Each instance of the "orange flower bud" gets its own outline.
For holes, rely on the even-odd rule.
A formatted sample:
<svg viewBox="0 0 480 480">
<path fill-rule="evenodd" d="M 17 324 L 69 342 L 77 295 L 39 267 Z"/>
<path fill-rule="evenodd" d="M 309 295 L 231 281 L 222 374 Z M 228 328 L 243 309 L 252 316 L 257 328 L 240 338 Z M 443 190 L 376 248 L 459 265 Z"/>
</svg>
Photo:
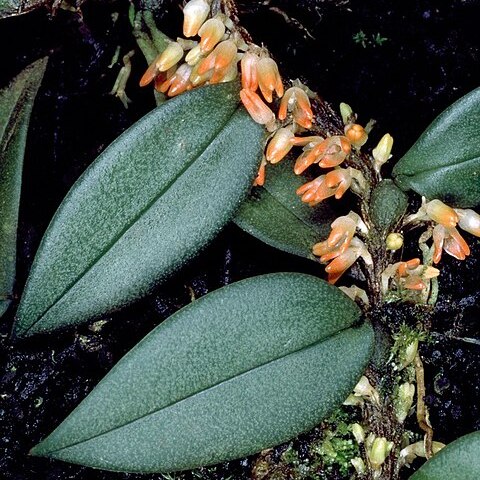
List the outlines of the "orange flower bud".
<svg viewBox="0 0 480 480">
<path fill-rule="evenodd" d="M 340 136 L 334 136 L 326 138 L 324 142 L 323 154 L 322 158 L 318 162 L 320 167 L 325 168 L 329 168 L 337 166 L 341 164 L 345 159 L 350 152 L 351 148 L 350 143 L 346 137 Z"/>
<path fill-rule="evenodd" d="M 258 55 L 248 52 L 243 55 L 241 62 L 242 88 L 251 90 L 256 91 L 258 87 L 257 66 L 260 59 Z"/>
<path fill-rule="evenodd" d="M 175 96 L 182 93 L 191 88 L 190 75 L 191 75 L 192 67 L 185 63 L 179 67 L 175 73 L 168 82 L 169 82 L 169 87 L 167 95 L 171 97 Z M 163 86 L 160 90 L 162 91 Z"/>
<path fill-rule="evenodd" d="M 260 89 L 265 99 L 270 103 L 272 102 L 272 94 L 274 90 L 278 97 L 282 97 L 284 92 L 283 85 L 276 62 L 270 58 L 261 58 L 257 64 L 257 76 Z"/>
<path fill-rule="evenodd" d="M 349 124 L 345 126 L 345 135 L 351 143 L 353 145 L 358 148 L 364 145 L 368 139 L 368 134 L 362 126 L 358 124 Z"/>
<path fill-rule="evenodd" d="M 268 144 L 266 152 L 266 160 L 273 164 L 277 163 L 285 157 L 293 146 L 290 141 L 294 134 L 290 129 L 286 128 L 280 128 L 275 134 Z"/>
<path fill-rule="evenodd" d="M 275 120 L 275 116 L 272 111 L 255 92 L 243 88 L 240 92 L 240 96 L 243 104 L 254 121 L 260 124 L 267 125 L 272 124 Z"/>
<path fill-rule="evenodd" d="M 201 37 L 200 44 L 200 48 L 202 53 L 207 53 L 211 51 L 218 43 L 222 38 L 225 33 L 225 27 L 224 23 L 217 18 L 213 18 L 206 21 L 199 30 L 198 33 Z"/>
<path fill-rule="evenodd" d="M 213 68 L 216 71 L 226 70 L 236 58 L 237 48 L 236 44 L 229 39 L 218 44 L 215 48 L 200 64 L 197 74 L 202 75 Z"/>
<path fill-rule="evenodd" d="M 184 18 L 183 29 L 183 33 L 186 38 L 190 37 L 195 36 L 198 32 L 200 28 L 207 18 L 210 11 L 210 7 L 205 0 L 190 0 L 185 6 L 183 10 Z"/>
</svg>

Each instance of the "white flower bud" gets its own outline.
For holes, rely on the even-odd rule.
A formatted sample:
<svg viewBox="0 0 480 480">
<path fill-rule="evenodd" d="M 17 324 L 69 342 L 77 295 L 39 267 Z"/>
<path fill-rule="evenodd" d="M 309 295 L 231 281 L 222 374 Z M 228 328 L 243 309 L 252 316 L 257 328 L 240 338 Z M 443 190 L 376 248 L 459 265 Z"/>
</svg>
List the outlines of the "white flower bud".
<svg viewBox="0 0 480 480">
<path fill-rule="evenodd" d="M 359 475 L 364 475 L 366 472 L 366 467 L 364 462 L 360 457 L 356 457 L 351 459 L 351 462 L 354 467 L 356 471 Z"/>
<path fill-rule="evenodd" d="M 385 437 L 376 437 L 373 442 L 368 452 L 368 457 L 373 469 L 379 470 L 383 464 L 390 453 L 394 445 L 393 442 L 389 442 Z"/>
<path fill-rule="evenodd" d="M 415 391 L 415 386 L 410 383 L 405 383 L 400 385 L 397 398 L 395 400 L 395 409 L 396 417 L 399 423 L 403 423 L 407 417 L 413 404 L 413 402 Z"/>
<path fill-rule="evenodd" d="M 341 104 L 340 102 L 340 111 L 343 123 L 346 125 L 350 122 L 353 116 L 353 112 L 351 108 L 348 104 L 342 102 Z"/>
<path fill-rule="evenodd" d="M 185 6 L 183 11 L 184 15 L 183 33 L 185 37 L 191 37 L 197 35 L 198 31 L 207 18 L 210 11 L 210 7 L 205 0 L 190 0 Z"/>
<path fill-rule="evenodd" d="M 387 236 L 386 240 L 386 244 L 387 250 L 394 251 L 396 251 L 400 249 L 403 245 L 403 236 L 399 233 L 391 233 Z"/>
<path fill-rule="evenodd" d="M 358 444 L 362 444 L 365 440 L 365 433 L 363 428 L 360 424 L 356 423 L 355 423 L 351 425 L 351 429 L 354 436 Z"/>
</svg>

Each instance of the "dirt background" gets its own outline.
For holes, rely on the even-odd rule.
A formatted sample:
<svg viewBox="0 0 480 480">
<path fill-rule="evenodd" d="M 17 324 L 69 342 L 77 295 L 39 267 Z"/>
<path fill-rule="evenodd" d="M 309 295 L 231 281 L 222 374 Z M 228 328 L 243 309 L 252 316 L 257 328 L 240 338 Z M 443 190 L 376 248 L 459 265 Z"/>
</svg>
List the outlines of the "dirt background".
<svg viewBox="0 0 480 480">
<path fill-rule="evenodd" d="M 241 19 L 257 43 L 264 43 L 273 53 L 286 77 L 299 77 L 334 105 L 346 100 L 360 115 L 361 124 L 374 117 L 378 122 L 371 145 L 387 130 L 395 137 L 394 157 L 399 158 L 438 113 L 479 84 L 478 1 L 399 1 L 239 1 Z M 133 102 L 127 111 L 109 93 L 121 64 L 109 65 L 118 44 L 123 54 L 135 47 L 128 22 L 126 1 L 100 2 L 88 1 L 82 6 L 83 17 L 61 10 L 54 17 L 46 9 L 0 22 L 1 87 L 24 66 L 47 53 L 51 59 L 34 109 L 26 156 L 19 228 L 17 294 L 20 294 L 40 239 L 59 203 L 78 176 L 114 138 L 154 106 L 151 91 L 135 86 L 146 66 L 139 51 L 133 58 L 133 72 L 127 91 Z M 27 456 L 28 450 L 65 418 L 128 349 L 161 321 L 190 301 L 189 287 L 198 297 L 225 284 L 256 274 L 278 271 L 301 271 L 322 276 L 321 266 L 275 251 L 229 225 L 204 255 L 147 298 L 110 317 L 100 333 L 86 327 L 11 345 L 8 339 L 16 305 L 0 320 L 0 478 L 11 480 L 88 480 L 161 479 L 161 475 L 114 474 Z M 443 262 L 440 296 L 432 326 L 433 341 L 422 347 L 426 369 L 428 401 L 437 440 L 448 442 L 461 435 L 480 428 L 480 346 L 468 340 L 480 339 L 480 242 L 469 237 L 473 255 L 461 263 L 449 258 Z M 204 478 L 249 478 L 253 459 L 247 459 L 197 473 Z M 180 30 L 181 14 L 177 1 L 163 2 L 159 11 L 160 27 L 175 37 Z M 408 309 L 391 309 L 392 322 L 412 321 Z M 312 433 L 295 442 L 300 456 Z M 111 19 L 114 12 L 119 13 L 116 23 Z"/>
</svg>

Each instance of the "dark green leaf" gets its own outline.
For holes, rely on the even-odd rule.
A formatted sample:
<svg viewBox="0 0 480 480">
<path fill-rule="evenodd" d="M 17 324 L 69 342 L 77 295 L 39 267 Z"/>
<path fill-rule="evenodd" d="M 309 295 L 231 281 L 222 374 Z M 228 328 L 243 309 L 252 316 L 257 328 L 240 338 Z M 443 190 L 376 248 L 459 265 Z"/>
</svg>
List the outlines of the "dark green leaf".
<svg viewBox="0 0 480 480">
<path fill-rule="evenodd" d="M 478 131 L 480 123 L 480 87 L 455 102 L 438 117 L 434 121 L 393 169 L 393 174 L 398 185 L 404 189 L 412 189 L 430 200 L 438 198 L 453 206 L 466 208 L 480 206 L 480 144 L 478 140 Z"/>
<path fill-rule="evenodd" d="M 388 232 L 396 225 L 405 213 L 408 205 L 408 196 L 394 184 L 392 180 L 386 179 L 379 183 L 372 193 L 370 204 L 370 213 L 373 222 L 378 229 L 383 232 Z"/>
<path fill-rule="evenodd" d="M 14 333 L 18 336 L 25 336 L 83 322 L 119 308 L 149 292 L 155 284 L 166 279 L 194 256 L 210 241 L 230 219 L 249 190 L 259 164 L 264 140 L 264 128 L 253 122 L 238 101 L 238 85 L 233 83 L 194 90 L 169 101 L 141 119 L 108 147 L 75 184 L 59 208 L 40 245 L 20 306 Z"/>
<path fill-rule="evenodd" d="M 478 480 L 480 472 L 480 432 L 474 432 L 460 438 L 448 445 L 428 461 L 414 474 L 410 478 L 410 480 Z"/>
<path fill-rule="evenodd" d="M 6 310 L 10 302 L 15 278 L 16 248 L 18 215 L 21 190 L 23 163 L 28 129 L 33 103 L 44 74 L 48 58 L 43 58 L 26 67 L 7 87 L 0 91 L 0 317 Z"/>
<path fill-rule="evenodd" d="M 267 166 L 267 175 L 264 187 L 255 187 L 250 196 L 242 205 L 234 220 L 237 225 L 248 233 L 271 246 L 290 253 L 314 260 L 315 258 L 312 253 L 312 245 L 326 238 L 330 230 L 330 225 L 335 218 L 335 214 L 326 201 L 313 208 L 302 202 L 295 192 L 306 181 L 305 177 L 295 175 L 293 171 L 294 158 L 291 157 L 275 165 Z"/>
<path fill-rule="evenodd" d="M 220 289 L 198 300 L 176 313 L 152 332 L 121 360 L 93 391 L 51 435 L 32 450 L 33 454 L 110 470 L 144 472 L 184 470 L 245 456 L 285 441 L 313 427 L 343 401 L 361 376 L 372 351 L 373 334 L 370 326 L 353 327 L 361 315 L 358 307 L 338 289 L 312 276 L 293 273 L 282 273 L 251 278 Z"/>
</svg>

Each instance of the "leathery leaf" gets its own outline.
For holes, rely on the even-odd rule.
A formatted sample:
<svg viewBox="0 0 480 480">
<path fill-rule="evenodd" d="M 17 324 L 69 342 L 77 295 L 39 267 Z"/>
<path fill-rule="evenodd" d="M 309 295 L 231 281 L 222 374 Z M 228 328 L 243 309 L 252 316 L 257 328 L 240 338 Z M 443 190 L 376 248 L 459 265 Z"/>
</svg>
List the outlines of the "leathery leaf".
<svg viewBox="0 0 480 480">
<path fill-rule="evenodd" d="M 302 202 L 295 192 L 306 181 L 305 177 L 295 175 L 293 171 L 294 157 L 290 156 L 278 164 L 267 166 L 267 172 L 266 181 L 263 187 L 255 187 L 252 191 L 250 197 L 244 202 L 234 218 L 234 222 L 243 230 L 269 245 L 289 253 L 315 260 L 312 251 L 312 246 L 327 237 L 330 230 L 330 225 L 336 217 L 328 202 L 322 203 L 313 208 Z"/>
<path fill-rule="evenodd" d="M 14 328 L 14 335 L 21 337 L 83 322 L 119 308 L 148 293 L 155 284 L 164 280 L 195 255 L 209 242 L 230 219 L 249 190 L 260 161 L 264 140 L 264 128 L 253 121 L 239 103 L 238 84 L 231 83 L 194 90 L 171 100 L 145 116 L 113 142 L 84 173 L 72 188 L 58 209 L 40 245 L 22 298 Z"/>
<path fill-rule="evenodd" d="M 173 315 L 154 330 L 127 354 L 53 433 L 33 449 L 31 453 L 108 470 L 139 472 L 163 472 L 184 470 L 246 456 L 285 441 L 315 426 L 347 397 L 361 375 L 371 355 L 373 335 L 370 325 L 356 326 L 360 316 L 360 308 L 338 289 L 315 277 L 294 273 L 278 273 L 250 278 L 217 290 L 194 302 Z"/>
<path fill-rule="evenodd" d="M 480 144 L 478 140 L 478 130 L 480 123 L 480 89 L 479 87 L 458 100 L 437 117 L 405 155 L 398 161 L 393 170 L 393 175 L 396 182 L 402 189 L 411 189 L 430 200 L 435 199 L 440 199 L 453 206 L 467 208 L 480 206 Z"/>
<path fill-rule="evenodd" d="M 11 301 L 15 277 L 16 249 L 18 216 L 21 191 L 23 164 L 28 130 L 33 104 L 44 74 L 48 59 L 43 58 L 26 67 L 9 85 L 0 91 L 0 316 L 4 314 Z"/>
<path fill-rule="evenodd" d="M 410 480 L 478 480 L 480 469 L 480 432 L 475 432 L 459 438 L 444 448 L 429 460 L 414 474 L 410 478 Z"/>
</svg>

